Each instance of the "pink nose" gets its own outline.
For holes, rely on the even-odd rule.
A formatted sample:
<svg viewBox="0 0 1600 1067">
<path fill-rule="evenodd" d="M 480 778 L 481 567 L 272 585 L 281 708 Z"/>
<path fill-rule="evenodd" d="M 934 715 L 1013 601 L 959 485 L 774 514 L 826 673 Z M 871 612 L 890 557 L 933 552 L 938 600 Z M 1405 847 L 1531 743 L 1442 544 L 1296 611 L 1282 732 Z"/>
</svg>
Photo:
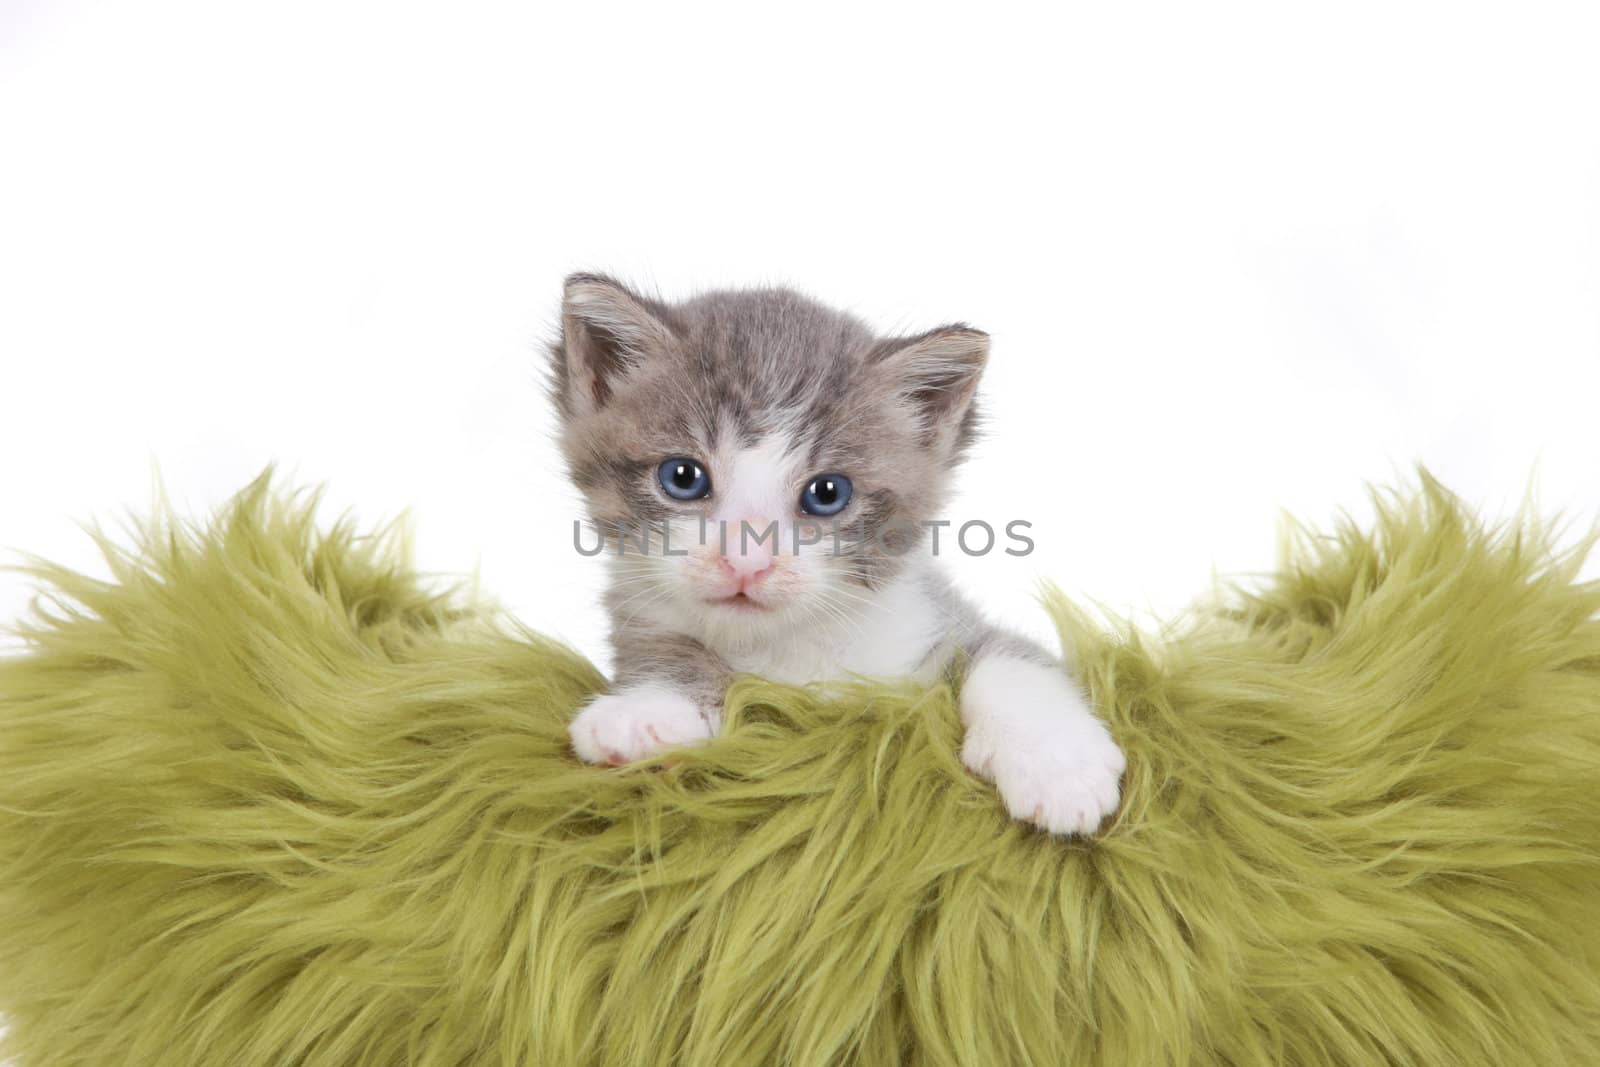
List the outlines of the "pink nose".
<svg viewBox="0 0 1600 1067">
<path fill-rule="evenodd" d="M 775 569 L 775 558 L 769 553 L 753 553 L 745 555 L 725 555 L 719 557 L 720 566 L 723 572 L 735 578 L 741 591 L 755 586 Z"/>
</svg>

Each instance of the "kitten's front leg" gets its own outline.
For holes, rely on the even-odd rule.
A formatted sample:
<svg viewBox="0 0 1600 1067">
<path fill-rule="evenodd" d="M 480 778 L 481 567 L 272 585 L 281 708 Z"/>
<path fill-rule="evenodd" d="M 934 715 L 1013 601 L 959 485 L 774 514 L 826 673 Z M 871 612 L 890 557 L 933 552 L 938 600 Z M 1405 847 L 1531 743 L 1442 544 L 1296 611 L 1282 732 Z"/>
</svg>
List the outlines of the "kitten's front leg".
<svg viewBox="0 0 1600 1067">
<path fill-rule="evenodd" d="M 692 640 L 674 635 L 639 635 L 617 644 L 617 680 L 610 692 L 591 699 L 568 726 L 574 752 L 586 762 L 619 765 L 644 759 L 668 748 L 700 744 L 715 736 L 720 727 L 721 704 L 727 669 L 713 654 Z"/>
<path fill-rule="evenodd" d="M 970 770 L 995 784 L 1011 816 L 1057 834 L 1090 833 L 1117 807 L 1125 757 L 1062 666 L 1004 650 L 980 651 L 962 687 L 959 710 L 966 730 L 961 759 Z"/>
<path fill-rule="evenodd" d="M 574 751 L 586 762 L 619 765 L 644 759 L 668 748 L 703 743 L 714 735 L 716 728 L 710 716 L 680 691 L 661 685 L 638 685 L 598 696 L 583 708 L 568 727 Z"/>
</svg>

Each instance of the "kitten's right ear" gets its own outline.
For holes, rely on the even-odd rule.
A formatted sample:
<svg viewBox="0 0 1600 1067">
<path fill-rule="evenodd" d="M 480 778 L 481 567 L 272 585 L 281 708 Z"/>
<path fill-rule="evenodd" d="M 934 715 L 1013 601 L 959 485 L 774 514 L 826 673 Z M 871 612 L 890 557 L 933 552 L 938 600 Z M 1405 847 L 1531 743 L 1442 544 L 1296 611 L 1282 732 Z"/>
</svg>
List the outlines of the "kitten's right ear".
<svg viewBox="0 0 1600 1067">
<path fill-rule="evenodd" d="M 610 398 L 621 378 L 655 351 L 659 351 L 675 342 L 666 318 L 666 309 L 659 303 L 640 296 L 615 280 L 601 274 L 579 273 L 568 276 L 564 284 L 561 337 L 556 368 L 561 399 L 568 407 L 602 407 Z"/>
</svg>

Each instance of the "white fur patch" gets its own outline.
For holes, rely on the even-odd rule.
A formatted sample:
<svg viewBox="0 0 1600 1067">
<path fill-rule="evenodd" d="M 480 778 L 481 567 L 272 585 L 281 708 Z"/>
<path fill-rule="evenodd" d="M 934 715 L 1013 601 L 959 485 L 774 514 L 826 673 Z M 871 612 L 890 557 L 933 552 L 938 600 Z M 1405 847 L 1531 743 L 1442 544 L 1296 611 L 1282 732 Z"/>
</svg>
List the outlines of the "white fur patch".
<svg viewBox="0 0 1600 1067">
<path fill-rule="evenodd" d="M 1092 833 L 1120 802 L 1120 778 L 1125 768 L 1125 757 L 1063 669 L 1009 656 L 993 655 L 980 658 L 969 674 L 961 692 L 961 715 L 967 729 L 961 755 L 965 765 L 981 777 L 994 782 L 1011 816 L 1057 834 Z"/>
<path fill-rule="evenodd" d="M 785 527 L 793 524 L 787 520 L 795 504 L 788 491 L 799 476 L 794 443 L 788 435 L 775 433 L 764 437 L 753 446 L 726 453 L 714 478 L 717 500 L 714 518 L 729 523 L 729 552 L 738 552 L 739 522 L 747 520 L 758 534 L 770 522 L 778 522 Z"/>
<path fill-rule="evenodd" d="M 716 725 L 693 702 L 679 692 L 663 686 L 640 686 L 598 696 L 582 709 L 569 725 L 569 732 L 575 752 L 586 762 L 618 765 L 645 758 L 668 748 L 703 743 L 714 735 Z"/>
<path fill-rule="evenodd" d="M 837 599 L 829 612 L 819 612 L 786 634 L 758 642 L 727 643 L 716 650 L 732 668 L 795 685 L 848 679 L 852 677 L 889 678 L 912 675 L 946 630 L 913 567 L 883 588 L 869 591 L 854 587 L 832 593 Z M 831 594 L 824 588 L 814 595 L 825 598 Z"/>
</svg>

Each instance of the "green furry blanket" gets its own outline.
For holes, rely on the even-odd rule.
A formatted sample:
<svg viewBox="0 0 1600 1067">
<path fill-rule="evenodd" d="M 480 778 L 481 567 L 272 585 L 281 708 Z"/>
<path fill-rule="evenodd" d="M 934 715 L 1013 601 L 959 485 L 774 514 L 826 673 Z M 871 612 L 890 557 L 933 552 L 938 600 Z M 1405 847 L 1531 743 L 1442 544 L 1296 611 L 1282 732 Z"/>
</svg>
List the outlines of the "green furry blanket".
<svg viewBox="0 0 1600 1067">
<path fill-rule="evenodd" d="M 1382 497 L 1375 530 L 1294 535 L 1277 577 L 1154 638 L 1098 628 L 1059 598 L 1048 605 L 1129 760 L 1122 811 L 1096 839 L 1054 840 L 1009 822 L 990 788 L 963 772 L 949 690 L 864 686 L 840 703 L 753 679 L 732 692 L 725 738 L 640 768 L 581 766 L 567 751 L 566 718 L 603 680 L 587 662 L 456 593 L 430 591 L 406 565 L 402 532 L 316 531 L 310 496 L 274 493 L 264 476 L 204 529 L 153 519 L 132 552 L 107 548 L 116 576 L 108 585 L 41 563 L 32 569 L 53 590 L 23 655 L 0 662 L 0 1006 L 20 1065 L 866 1064 L 1595 1065 L 1600 1047 L 1600 588 L 1576 583 L 1579 555 L 1556 553 L 1541 522 L 1485 530 L 1437 486 Z"/>
</svg>

